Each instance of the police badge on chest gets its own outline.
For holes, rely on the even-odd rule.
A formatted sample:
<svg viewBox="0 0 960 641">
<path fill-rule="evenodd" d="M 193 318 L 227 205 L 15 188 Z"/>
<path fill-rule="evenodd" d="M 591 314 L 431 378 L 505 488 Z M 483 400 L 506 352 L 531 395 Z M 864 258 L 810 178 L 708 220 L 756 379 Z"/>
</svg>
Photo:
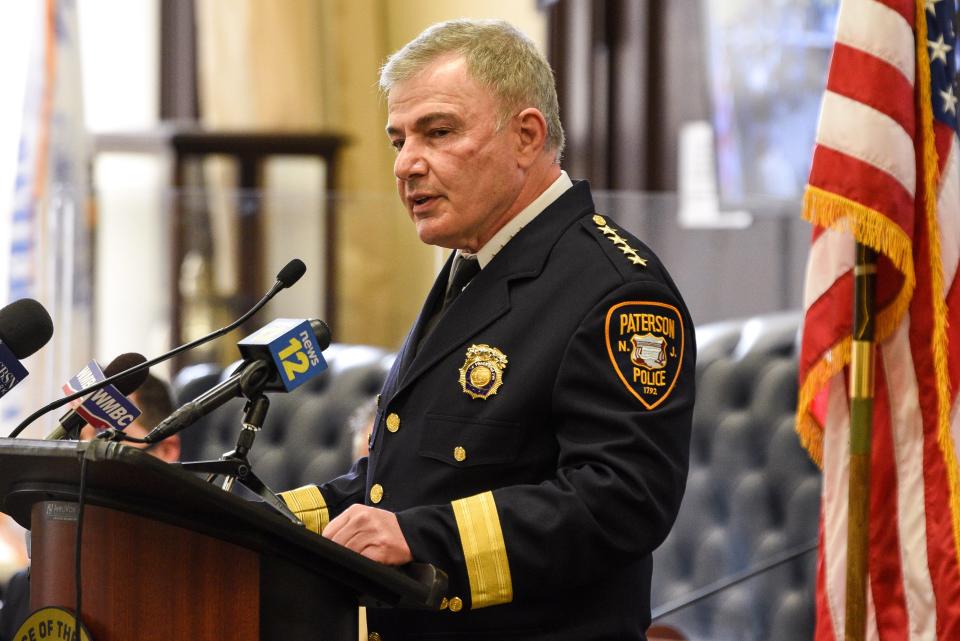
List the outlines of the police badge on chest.
<svg viewBox="0 0 960 641">
<path fill-rule="evenodd" d="M 484 344 L 474 344 L 467 349 L 465 361 L 460 369 L 459 382 L 464 393 L 474 399 L 480 399 L 484 400 L 497 393 L 503 383 L 504 372 L 508 363 L 508 358 L 504 353 L 495 347 Z"/>
</svg>

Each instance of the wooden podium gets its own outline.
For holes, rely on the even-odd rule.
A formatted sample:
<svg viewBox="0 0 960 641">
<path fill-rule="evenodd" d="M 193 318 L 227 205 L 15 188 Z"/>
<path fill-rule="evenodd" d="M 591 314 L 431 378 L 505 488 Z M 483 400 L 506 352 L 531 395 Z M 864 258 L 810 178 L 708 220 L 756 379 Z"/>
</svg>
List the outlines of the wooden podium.
<svg viewBox="0 0 960 641">
<path fill-rule="evenodd" d="M 299 527 L 263 504 L 246 501 L 139 450 L 114 443 L 0 439 L 0 509 L 32 531 L 31 610 L 46 606 L 76 607 L 75 578 L 76 530 L 82 458 L 87 458 L 81 566 L 81 619 L 95 641 L 115 641 L 161 639 L 233 640 L 238 641 L 307 639 L 357 641 L 357 605 L 438 608 L 446 587 L 446 576 L 432 566 L 415 564 L 398 569 L 378 564 Z"/>
</svg>

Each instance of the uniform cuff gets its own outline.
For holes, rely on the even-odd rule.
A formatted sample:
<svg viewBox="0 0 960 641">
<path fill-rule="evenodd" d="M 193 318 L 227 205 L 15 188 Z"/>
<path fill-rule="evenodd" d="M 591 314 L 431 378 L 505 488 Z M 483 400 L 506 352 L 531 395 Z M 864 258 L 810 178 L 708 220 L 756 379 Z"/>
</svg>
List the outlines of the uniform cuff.
<svg viewBox="0 0 960 641">
<path fill-rule="evenodd" d="M 471 592 L 471 605 L 473 609 L 508 603 L 513 600 L 512 580 L 502 531 L 493 494 L 488 492 L 453 501 L 452 506 L 462 546 Z"/>
<path fill-rule="evenodd" d="M 314 484 L 302 487 L 278 493 L 278 495 L 292 512 L 301 520 L 308 530 L 320 534 L 329 522 L 330 518 L 326 503 L 319 489 Z"/>
</svg>

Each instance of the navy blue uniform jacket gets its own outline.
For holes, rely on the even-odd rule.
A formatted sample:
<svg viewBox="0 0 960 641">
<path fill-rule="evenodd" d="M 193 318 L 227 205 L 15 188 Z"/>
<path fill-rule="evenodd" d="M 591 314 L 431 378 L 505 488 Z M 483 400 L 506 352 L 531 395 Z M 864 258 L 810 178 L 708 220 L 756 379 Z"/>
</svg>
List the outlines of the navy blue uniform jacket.
<svg viewBox="0 0 960 641">
<path fill-rule="evenodd" d="M 651 553 L 665 537 L 675 518 L 685 485 L 694 394 L 695 338 L 690 316 L 670 276 L 650 249 L 595 211 L 587 182 L 579 182 L 522 229 L 471 282 L 416 351 L 422 327 L 442 298 L 451 262 L 442 270 L 383 387 L 368 457 L 357 462 L 350 473 L 320 486 L 291 491 L 322 509 L 323 524 L 357 501 L 395 512 L 415 560 L 436 565 L 450 575 L 449 592 L 442 611 L 368 610 L 368 627 L 385 641 L 404 639 L 643 639 L 650 615 Z M 292 507 L 304 504 L 285 495 Z"/>
</svg>

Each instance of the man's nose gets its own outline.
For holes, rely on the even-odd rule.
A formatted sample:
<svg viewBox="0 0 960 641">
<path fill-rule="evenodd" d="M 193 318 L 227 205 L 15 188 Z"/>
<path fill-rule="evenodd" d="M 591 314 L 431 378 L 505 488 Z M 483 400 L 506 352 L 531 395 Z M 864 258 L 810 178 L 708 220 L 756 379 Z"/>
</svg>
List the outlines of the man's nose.
<svg viewBox="0 0 960 641">
<path fill-rule="evenodd" d="M 408 139 L 401 148 L 395 160 L 394 173 L 397 178 L 401 180 L 406 181 L 411 178 L 425 175 L 427 172 L 427 164 L 422 151 L 422 147 L 415 142 Z"/>
</svg>

